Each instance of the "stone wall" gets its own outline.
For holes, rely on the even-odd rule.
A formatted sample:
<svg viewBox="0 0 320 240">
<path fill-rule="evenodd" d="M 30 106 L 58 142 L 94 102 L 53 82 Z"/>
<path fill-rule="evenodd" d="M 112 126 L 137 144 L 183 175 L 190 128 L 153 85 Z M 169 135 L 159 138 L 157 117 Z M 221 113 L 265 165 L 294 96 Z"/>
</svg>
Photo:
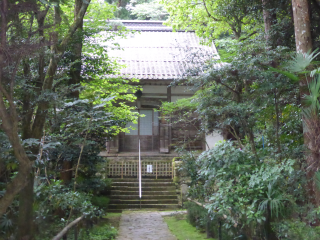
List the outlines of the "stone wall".
<svg viewBox="0 0 320 240">
<path fill-rule="evenodd" d="M 186 174 L 179 170 L 180 167 L 183 162 L 178 160 L 180 159 L 179 158 L 175 158 L 173 159 L 174 167 L 174 178 L 173 180 L 177 187 L 178 193 L 179 206 L 183 206 L 183 203 L 187 201 L 187 196 L 189 188 L 191 181 L 190 176 L 189 178 Z"/>
</svg>

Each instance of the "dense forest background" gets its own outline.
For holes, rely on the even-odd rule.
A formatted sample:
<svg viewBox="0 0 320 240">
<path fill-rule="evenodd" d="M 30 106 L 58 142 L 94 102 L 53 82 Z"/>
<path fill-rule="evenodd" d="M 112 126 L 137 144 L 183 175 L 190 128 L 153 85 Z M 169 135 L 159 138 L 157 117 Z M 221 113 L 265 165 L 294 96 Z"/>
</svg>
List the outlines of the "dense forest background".
<svg viewBox="0 0 320 240">
<path fill-rule="evenodd" d="M 166 20 L 168 16 L 168 13 L 165 8 L 164 5 L 160 4 L 160 0 L 107 0 L 107 2 L 115 6 L 116 6 L 116 10 L 114 14 L 115 18 L 115 19 L 130 20 Z"/>
<path fill-rule="evenodd" d="M 320 89 L 318 49 L 320 42 L 320 2 L 316 0 L 273 1 L 217 0 L 108 1 L 72 0 L 51 1 L 43 0 L 1 0 L 0 5 L 1 22 L 0 45 L 0 239 L 50 239 L 69 223 L 79 218 L 86 218 L 89 224 L 104 214 L 108 199 L 103 195 L 110 182 L 98 173 L 103 160 L 98 155 L 106 140 L 124 130 L 125 124 L 136 118 L 125 103 L 136 99 L 133 95 L 124 93 L 136 91 L 128 80 L 105 77 L 117 72 L 120 67 L 115 60 L 108 57 L 108 48 L 118 45 L 101 44 L 101 40 L 108 42 L 116 37 L 124 37 L 128 31 L 119 24 L 110 24 L 107 19 L 130 19 L 163 20 L 174 29 L 193 30 L 207 45 L 214 41 L 221 58 L 208 57 L 206 53 L 185 49 L 189 67 L 182 77 L 171 84 L 185 84 L 197 90 L 194 97 L 173 103 L 164 103 L 161 110 L 168 115 L 175 115 L 175 121 L 192 123 L 195 117 L 202 122 L 201 134 L 219 131 L 227 140 L 200 154 L 187 151 L 187 144 L 180 151 L 183 164 L 180 171 L 191 179 L 189 196 L 207 205 L 205 209 L 198 210 L 192 204 L 188 207 L 193 214 L 190 219 L 195 225 L 202 226 L 209 222 L 224 230 L 218 234 L 220 239 L 320 239 L 320 183 L 319 105 Z"/>
</svg>

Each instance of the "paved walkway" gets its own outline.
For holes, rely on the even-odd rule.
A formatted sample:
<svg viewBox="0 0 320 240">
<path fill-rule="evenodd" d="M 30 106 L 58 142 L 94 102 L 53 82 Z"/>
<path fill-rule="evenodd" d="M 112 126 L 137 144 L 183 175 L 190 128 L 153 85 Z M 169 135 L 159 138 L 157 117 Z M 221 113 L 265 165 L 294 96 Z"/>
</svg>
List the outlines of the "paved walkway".
<svg viewBox="0 0 320 240">
<path fill-rule="evenodd" d="M 167 224 L 163 220 L 162 213 L 158 212 L 142 212 L 136 211 L 134 212 L 123 213 L 121 217 L 119 230 L 119 234 L 116 240 L 177 240 L 175 236 L 173 236 L 168 228 Z"/>
</svg>

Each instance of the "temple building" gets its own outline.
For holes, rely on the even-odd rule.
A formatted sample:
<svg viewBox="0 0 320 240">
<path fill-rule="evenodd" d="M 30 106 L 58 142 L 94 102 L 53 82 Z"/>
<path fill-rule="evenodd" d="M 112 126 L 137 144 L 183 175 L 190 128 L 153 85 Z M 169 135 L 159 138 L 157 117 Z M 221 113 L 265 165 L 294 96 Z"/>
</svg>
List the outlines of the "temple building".
<svg viewBox="0 0 320 240">
<path fill-rule="evenodd" d="M 189 98 L 195 93 L 185 86 L 170 86 L 171 82 L 182 76 L 189 64 L 186 60 L 186 50 L 193 51 L 201 50 L 211 54 L 213 56 L 218 57 L 217 51 L 213 43 L 209 46 L 200 45 L 200 39 L 191 31 L 179 31 L 173 32 L 171 27 L 165 26 L 162 21 L 144 21 L 134 20 L 126 21 L 122 20 L 121 23 L 128 29 L 137 31 L 133 33 L 128 34 L 127 39 L 117 39 L 121 49 L 113 50 L 109 53 L 110 56 L 116 58 L 119 64 L 127 66 L 122 68 L 118 76 L 129 79 L 134 78 L 140 80 L 139 85 L 142 86 L 142 90 L 135 93 L 137 97 L 137 101 L 132 105 L 136 106 L 136 111 L 146 117 L 140 117 L 137 124 L 131 123 L 127 125 L 135 128 L 128 133 L 120 133 L 114 140 L 107 143 L 107 151 L 102 154 L 105 156 L 119 156 L 119 154 L 135 155 L 139 150 L 139 138 L 141 154 L 174 154 L 173 150 L 175 143 L 188 138 L 198 139 L 192 143 L 192 150 L 205 150 L 208 146 L 212 146 L 217 141 L 223 139 L 220 135 L 216 134 L 201 138 L 197 137 L 197 126 L 192 125 L 186 126 L 174 125 L 157 111 L 164 101 L 173 102 L 183 98 Z"/>
</svg>

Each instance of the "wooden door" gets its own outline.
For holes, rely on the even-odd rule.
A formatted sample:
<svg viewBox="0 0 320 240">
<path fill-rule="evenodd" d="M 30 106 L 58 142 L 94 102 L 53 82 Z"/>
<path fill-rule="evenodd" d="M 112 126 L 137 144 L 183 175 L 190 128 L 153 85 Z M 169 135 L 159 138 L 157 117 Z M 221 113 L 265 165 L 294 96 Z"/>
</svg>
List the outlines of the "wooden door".
<svg viewBox="0 0 320 240">
<path fill-rule="evenodd" d="M 170 128 L 169 124 L 160 123 L 160 152 L 163 153 L 168 153 L 170 152 L 169 145 L 170 147 L 169 134 L 170 136 L 169 132 Z"/>
<path fill-rule="evenodd" d="M 115 136 L 113 139 L 108 141 L 107 144 L 107 149 L 108 153 L 118 153 L 119 151 L 119 136 Z"/>
<path fill-rule="evenodd" d="M 128 122 L 127 127 L 132 127 L 136 130 L 130 130 L 130 133 L 122 133 L 120 140 L 120 151 L 127 152 L 138 152 L 138 143 L 140 138 L 140 148 L 142 152 L 146 152 L 159 151 L 159 123 L 158 112 L 151 109 L 141 109 L 137 111 L 145 117 L 140 117 L 137 124 L 129 123 Z"/>
</svg>

